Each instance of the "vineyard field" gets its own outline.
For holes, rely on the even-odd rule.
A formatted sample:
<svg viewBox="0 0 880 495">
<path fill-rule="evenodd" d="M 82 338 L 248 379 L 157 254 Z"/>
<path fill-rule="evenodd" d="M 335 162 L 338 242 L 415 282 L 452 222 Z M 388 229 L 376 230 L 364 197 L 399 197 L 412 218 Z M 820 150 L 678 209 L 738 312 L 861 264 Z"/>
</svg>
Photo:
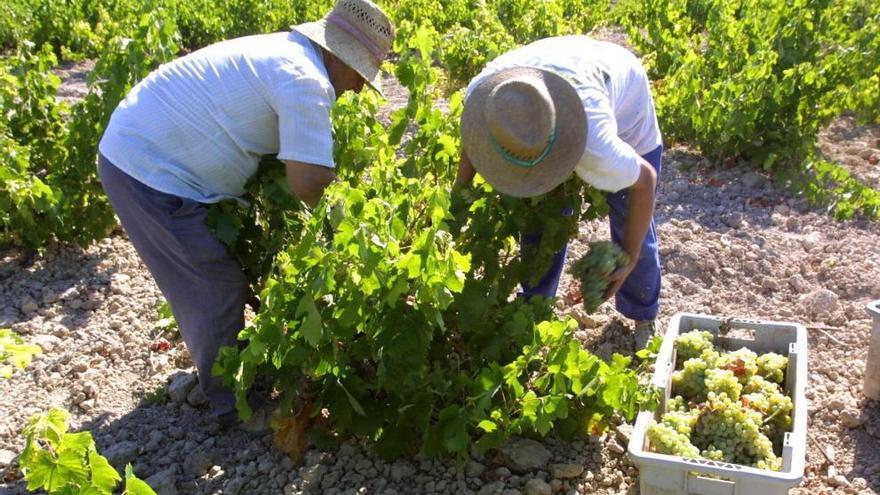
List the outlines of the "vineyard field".
<svg viewBox="0 0 880 495">
<path fill-rule="evenodd" d="M 515 47 L 549 36 L 583 34 L 622 45 L 643 60 L 665 142 L 654 210 L 663 278 L 657 327 L 661 332 L 677 312 L 799 323 L 807 328 L 807 448 L 803 481 L 790 495 L 880 494 L 880 404 L 862 392 L 872 322 L 864 307 L 880 296 L 880 3 L 867 0 L 661 0 L 647 3 L 634 0 L 379 0 L 397 29 L 383 72 L 384 97 L 372 91 L 339 96 L 331 112 L 337 177 L 314 207 L 289 194 L 278 159 L 265 155 L 244 199 L 208 205 L 207 225 L 241 265 L 251 290 L 238 346 L 223 347 L 212 370 L 233 390 L 241 419 L 249 418 L 254 389 L 275 401 L 274 432 L 254 434 L 211 421 L 195 366 L 162 294 L 114 214 L 96 171 L 97 146 L 113 110 L 132 86 L 161 64 L 222 39 L 281 30 L 324 15 L 332 0 L 265 0 L 7 0 L 0 10 L 0 267 L 0 495 L 43 493 L 162 495 L 316 494 L 639 495 L 639 470 L 626 451 L 637 414 L 658 408 L 658 390 L 648 384 L 660 338 L 638 353 L 632 322 L 599 298 L 602 280 L 575 263 L 610 236 L 605 194 L 575 176 L 536 199 L 502 196 L 480 177 L 462 190 L 452 188 L 459 167 L 464 86 L 489 60 Z M 678 415 L 707 405 L 746 416 L 765 450 L 746 454 L 727 423 L 705 426 L 685 446 L 711 458 L 780 470 L 781 456 L 771 453 L 788 424 L 771 414 L 764 420 L 737 399 L 785 403 L 781 394 L 746 392 L 745 362 L 718 349 L 677 377 L 677 391 L 703 405 L 679 403 L 653 440 L 675 452 Z M 556 298 L 516 297 L 522 281 L 536 281 L 567 241 L 569 249 Z M 781 384 L 772 356 L 762 371 Z M 711 391 L 698 365 L 713 367 Z M 539 234 L 537 245 L 521 242 L 524 231 Z M 711 434 L 730 436 L 717 450 Z M 580 278 L 593 293 L 580 292 Z"/>
</svg>

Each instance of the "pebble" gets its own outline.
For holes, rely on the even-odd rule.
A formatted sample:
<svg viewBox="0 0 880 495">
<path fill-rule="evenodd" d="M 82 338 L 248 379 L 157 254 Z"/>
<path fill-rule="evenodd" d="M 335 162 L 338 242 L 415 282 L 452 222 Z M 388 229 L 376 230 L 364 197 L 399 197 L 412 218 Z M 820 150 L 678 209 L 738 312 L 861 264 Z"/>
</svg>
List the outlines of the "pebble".
<svg viewBox="0 0 880 495">
<path fill-rule="evenodd" d="M 159 495 L 177 495 L 178 492 L 176 484 L 176 467 L 172 466 L 156 473 L 145 480 L 148 485 Z"/>
<path fill-rule="evenodd" d="M 214 464 L 210 454 L 201 450 L 197 450 L 187 455 L 183 465 L 184 472 L 193 476 L 201 476 L 208 472 L 208 471 Z"/>
<path fill-rule="evenodd" d="M 533 478 L 526 482 L 523 491 L 522 490 L 523 495 L 551 495 L 552 491 L 551 485 L 545 481 L 537 478 Z"/>
<path fill-rule="evenodd" d="M 534 440 L 517 437 L 514 437 L 507 441 L 501 448 L 501 453 L 506 460 L 506 464 L 512 471 L 523 473 L 544 468 L 553 455 L 540 443 Z"/>
<path fill-rule="evenodd" d="M 585 468 L 582 464 L 566 463 L 559 463 L 557 464 L 551 464 L 549 468 L 550 470 L 550 475 L 554 478 L 565 479 L 572 478 L 576 478 L 582 474 Z"/>
<path fill-rule="evenodd" d="M 465 468 L 465 475 L 469 478 L 474 478 L 478 477 L 482 475 L 486 468 L 484 465 L 474 460 L 467 461 Z"/>
<path fill-rule="evenodd" d="M 804 295 L 799 299 L 799 304 L 804 312 L 809 315 L 815 317 L 819 317 L 830 314 L 838 308 L 838 295 L 831 291 L 823 288 Z"/>
<path fill-rule="evenodd" d="M 505 481 L 497 481 L 484 485 L 477 493 L 477 495 L 501 495 L 505 488 Z"/>
<path fill-rule="evenodd" d="M 621 455 L 625 453 L 626 449 L 619 444 L 615 439 L 611 439 L 608 443 L 607 446 L 610 451 L 616 454 Z"/>
<path fill-rule="evenodd" d="M 167 388 L 169 398 L 175 402 L 180 403 L 185 402 L 189 393 L 198 382 L 196 375 L 191 373 L 181 373 L 174 377 L 169 384 Z"/>
<path fill-rule="evenodd" d="M 841 412 L 839 418 L 842 424 L 848 428 L 852 429 L 860 427 L 865 423 L 867 418 L 859 411 L 848 407 Z"/>
<path fill-rule="evenodd" d="M 130 441 L 122 441 L 111 445 L 107 448 L 101 451 L 101 454 L 105 456 L 110 464 L 118 469 L 122 469 L 128 464 L 133 462 L 136 458 L 139 452 L 140 447 L 137 443 Z"/>
<path fill-rule="evenodd" d="M 13 462 L 17 455 L 15 452 L 8 450 L 4 449 L 0 449 L 0 467 L 4 467 L 9 465 Z"/>
</svg>

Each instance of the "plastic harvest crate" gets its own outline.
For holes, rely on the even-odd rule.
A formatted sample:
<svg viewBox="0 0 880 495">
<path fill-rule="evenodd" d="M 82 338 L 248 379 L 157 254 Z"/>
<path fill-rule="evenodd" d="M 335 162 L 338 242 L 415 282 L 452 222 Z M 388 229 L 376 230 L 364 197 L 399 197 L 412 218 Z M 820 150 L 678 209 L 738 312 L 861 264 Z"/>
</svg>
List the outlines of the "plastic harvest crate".
<svg viewBox="0 0 880 495">
<path fill-rule="evenodd" d="M 661 405 L 655 413 L 643 411 L 638 416 L 628 447 L 630 457 L 640 470 L 640 495 L 768 495 L 787 494 L 790 488 L 798 485 L 803 477 L 807 435 L 807 404 L 805 393 L 807 378 L 807 353 L 806 330 L 801 324 L 724 318 L 705 315 L 678 313 L 671 319 L 656 361 L 653 383 L 661 389 Z M 651 452 L 646 437 L 646 430 L 652 420 L 662 414 L 670 397 L 672 373 L 675 367 L 674 341 L 677 335 L 695 329 L 708 330 L 716 336 L 716 342 L 726 349 L 735 350 L 744 346 L 758 353 L 774 352 L 788 356 L 789 360 L 786 373 L 785 390 L 793 399 L 793 431 L 785 434 L 782 453 L 783 467 L 779 472 L 703 459 L 693 459 Z M 731 332 L 730 337 L 718 336 L 721 328 L 753 330 L 754 339 L 739 338 L 740 331 Z"/>
<path fill-rule="evenodd" d="M 864 392 L 867 397 L 876 400 L 880 400 L 880 299 L 867 304 L 867 311 L 872 316 L 873 321 L 866 367 L 864 383 Z"/>
</svg>

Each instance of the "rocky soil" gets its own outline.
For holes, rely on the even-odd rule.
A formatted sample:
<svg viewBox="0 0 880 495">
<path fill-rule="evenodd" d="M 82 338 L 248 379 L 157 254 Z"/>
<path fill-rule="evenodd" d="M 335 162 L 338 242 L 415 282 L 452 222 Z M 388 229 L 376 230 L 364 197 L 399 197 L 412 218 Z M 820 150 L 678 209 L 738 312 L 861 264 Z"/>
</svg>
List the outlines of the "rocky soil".
<svg viewBox="0 0 880 495">
<path fill-rule="evenodd" d="M 204 420 L 204 403 L 184 344 L 154 327 L 161 295 L 123 232 L 84 248 L 57 246 L 34 258 L 16 250 L 0 251 L 0 327 L 8 327 L 44 349 L 31 366 L 1 384 L 0 418 L 0 494 L 26 494 L 14 461 L 24 442 L 19 433 L 31 415 L 57 405 L 71 411 L 74 428 L 91 430 L 101 450 L 117 468 L 128 463 L 161 494 L 429 493 L 528 494 L 638 494 L 638 471 L 626 456 L 627 425 L 607 435 L 566 442 L 548 438 L 540 442 L 518 439 L 503 448 L 461 463 L 416 457 L 387 464 L 376 457 L 365 443 L 352 440 L 333 451 L 309 450 L 302 465 L 295 465 L 271 446 L 271 436 L 254 437 L 239 431 L 222 431 Z M 795 494 L 880 494 L 880 404 L 866 400 L 860 392 L 871 322 L 864 308 L 867 302 L 880 298 L 880 224 L 863 221 L 837 222 L 771 183 L 766 177 L 741 167 L 716 167 L 686 148 L 672 148 L 665 153 L 656 214 L 664 273 L 660 327 L 679 311 L 799 322 L 809 327 L 809 439 L 806 476 Z M 558 309 L 579 321 L 579 336 L 590 349 L 606 357 L 613 351 L 632 352 L 631 323 L 619 317 L 608 302 L 595 314 L 586 316 L 568 295 L 571 281 L 567 275 L 561 283 Z M 866 162 L 847 165 L 877 177 L 869 159 L 879 153 L 878 128 L 862 128 L 843 118 L 822 136 L 830 150 L 870 149 L 872 154 L 850 154 Z M 571 247 L 569 262 L 582 254 L 591 240 L 608 238 L 604 222 L 585 223 Z M 399 106 L 401 94 L 392 88 L 389 100 Z"/>
</svg>

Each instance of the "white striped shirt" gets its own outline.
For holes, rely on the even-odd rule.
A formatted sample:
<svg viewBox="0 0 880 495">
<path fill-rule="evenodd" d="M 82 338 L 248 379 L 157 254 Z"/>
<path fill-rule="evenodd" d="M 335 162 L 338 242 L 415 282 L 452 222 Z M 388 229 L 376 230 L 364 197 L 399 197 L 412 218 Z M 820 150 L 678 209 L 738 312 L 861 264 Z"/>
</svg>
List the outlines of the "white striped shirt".
<svg viewBox="0 0 880 495">
<path fill-rule="evenodd" d="M 161 66 L 133 88 L 114 112 L 99 146 L 99 151 L 116 166 L 137 180 L 159 191 L 207 203 L 242 196 L 246 182 L 255 172 L 261 156 L 277 153 L 279 158 L 333 167 L 333 147 L 330 114 L 335 95 L 322 60 L 320 50 L 301 34 L 288 32 L 244 37 L 216 43 Z"/>
</svg>

